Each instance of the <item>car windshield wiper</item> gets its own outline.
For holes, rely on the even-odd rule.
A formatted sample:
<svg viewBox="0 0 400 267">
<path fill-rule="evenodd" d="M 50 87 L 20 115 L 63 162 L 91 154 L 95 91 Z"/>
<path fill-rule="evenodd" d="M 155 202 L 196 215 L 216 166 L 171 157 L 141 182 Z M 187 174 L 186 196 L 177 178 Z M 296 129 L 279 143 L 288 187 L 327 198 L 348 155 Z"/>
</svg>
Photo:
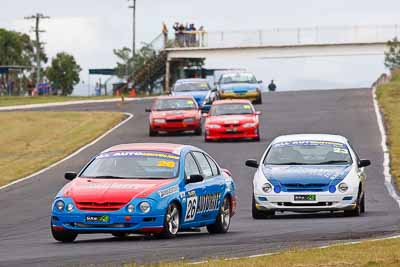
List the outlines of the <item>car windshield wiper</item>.
<svg viewBox="0 0 400 267">
<path fill-rule="evenodd" d="M 316 165 L 321 165 L 330 164 L 345 163 L 350 164 L 348 161 L 344 160 L 330 160 L 332 161 L 328 161 L 316 163 Z"/>
</svg>

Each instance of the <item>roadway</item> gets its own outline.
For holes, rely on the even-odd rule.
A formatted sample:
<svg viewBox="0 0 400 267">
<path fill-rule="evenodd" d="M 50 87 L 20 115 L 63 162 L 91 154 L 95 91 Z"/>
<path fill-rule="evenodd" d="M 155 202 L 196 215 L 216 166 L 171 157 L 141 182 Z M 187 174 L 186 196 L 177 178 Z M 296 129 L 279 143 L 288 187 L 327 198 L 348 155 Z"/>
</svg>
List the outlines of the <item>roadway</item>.
<svg viewBox="0 0 400 267">
<path fill-rule="evenodd" d="M 99 110 L 131 112 L 135 117 L 93 146 L 65 162 L 35 177 L 0 191 L 0 266 L 62 266 L 66 265 L 115 263 L 135 261 L 139 263 L 178 259 L 195 260 L 213 257 L 232 257 L 271 252 L 295 246 L 312 246 L 329 244 L 340 241 L 391 235 L 400 231 L 400 211 L 395 202 L 388 194 L 384 186 L 383 167 L 383 154 L 380 144 L 381 139 L 372 102 L 372 94 L 370 89 L 287 92 L 268 93 L 264 95 L 264 104 L 256 107 L 262 113 L 261 142 L 205 143 L 202 137 L 188 135 L 149 137 L 145 107 L 150 105 L 149 101 L 130 102 L 123 105 L 115 103 L 101 103 L 49 108 L 44 110 Z M 195 145 L 209 152 L 223 167 L 231 170 L 237 183 L 239 202 L 238 211 L 233 219 L 230 232 L 225 235 L 210 236 L 207 232 L 182 234 L 173 240 L 160 240 L 135 236 L 122 240 L 114 238 L 110 235 L 80 235 L 74 244 L 63 244 L 55 242 L 52 238 L 49 230 L 51 202 L 56 193 L 66 182 L 63 178 L 63 173 L 68 170 L 78 171 L 91 156 L 112 145 L 130 142 L 171 142 Z M 269 142 L 278 135 L 293 133 L 325 133 L 342 134 L 351 139 L 361 157 L 370 159 L 374 163 L 367 170 L 368 180 L 366 186 L 366 213 L 363 217 L 347 218 L 341 215 L 321 214 L 284 214 L 268 220 L 252 220 L 251 215 L 251 183 L 254 170 L 244 167 L 244 161 L 249 158 L 259 158 Z"/>
</svg>

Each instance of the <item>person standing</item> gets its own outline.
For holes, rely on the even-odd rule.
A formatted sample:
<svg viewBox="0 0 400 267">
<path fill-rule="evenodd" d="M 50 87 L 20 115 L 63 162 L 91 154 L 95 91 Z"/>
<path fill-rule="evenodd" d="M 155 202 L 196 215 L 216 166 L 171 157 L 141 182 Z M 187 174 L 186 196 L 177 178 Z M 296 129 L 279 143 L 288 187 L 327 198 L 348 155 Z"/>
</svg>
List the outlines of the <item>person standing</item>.
<svg viewBox="0 0 400 267">
<path fill-rule="evenodd" d="M 274 92 L 272 91 L 276 91 L 277 86 L 276 85 L 274 82 L 274 80 L 271 80 L 271 82 L 268 86 L 269 91 Z"/>
</svg>

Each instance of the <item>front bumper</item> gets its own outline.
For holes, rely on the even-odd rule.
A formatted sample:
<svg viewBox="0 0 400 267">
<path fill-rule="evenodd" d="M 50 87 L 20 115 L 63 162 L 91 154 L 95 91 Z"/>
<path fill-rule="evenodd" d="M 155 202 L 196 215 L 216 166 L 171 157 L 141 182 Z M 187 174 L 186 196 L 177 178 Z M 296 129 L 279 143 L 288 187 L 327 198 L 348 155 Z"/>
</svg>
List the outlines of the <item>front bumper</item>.
<svg viewBox="0 0 400 267">
<path fill-rule="evenodd" d="M 57 231 L 64 231 L 66 230 L 78 233 L 112 233 L 117 232 L 140 233 L 157 233 L 162 231 L 164 226 L 164 215 L 133 215 L 128 213 L 124 214 L 119 212 L 117 213 L 109 212 L 111 213 L 103 212 L 88 212 L 60 213 L 53 212 L 51 220 L 52 228 Z M 105 223 L 94 223 L 86 221 L 86 216 L 102 216 L 104 215 L 110 216 L 109 222 Z"/>
<path fill-rule="evenodd" d="M 174 132 L 194 131 L 198 129 L 201 127 L 201 123 L 199 119 L 198 121 L 190 122 L 174 122 L 158 123 L 154 123 L 154 121 L 151 125 L 152 130 L 155 131 Z"/>
<path fill-rule="evenodd" d="M 221 93 L 221 99 L 246 99 L 254 101 L 258 99 L 260 96 L 260 92 L 254 91 L 250 91 L 252 92 L 241 93 L 229 92 L 225 92 Z"/>
<path fill-rule="evenodd" d="M 259 136 L 258 129 L 258 126 L 249 128 L 245 128 L 241 126 L 239 127 L 233 128 L 223 127 L 223 126 L 220 128 L 206 128 L 206 137 L 208 140 L 225 139 L 242 139 L 251 138 L 251 139 L 260 137 Z"/>
<path fill-rule="evenodd" d="M 271 194 L 255 195 L 255 199 L 256 209 L 260 210 L 277 211 L 307 212 L 332 211 L 337 211 L 352 210 L 356 207 L 357 193 L 355 194 L 350 193 L 346 194 L 333 194 L 328 192 L 318 193 L 313 192 L 307 193 L 291 193 L 284 192 L 277 194 Z M 316 195 L 316 201 L 294 201 L 294 195 L 310 195 L 308 194 Z"/>
</svg>

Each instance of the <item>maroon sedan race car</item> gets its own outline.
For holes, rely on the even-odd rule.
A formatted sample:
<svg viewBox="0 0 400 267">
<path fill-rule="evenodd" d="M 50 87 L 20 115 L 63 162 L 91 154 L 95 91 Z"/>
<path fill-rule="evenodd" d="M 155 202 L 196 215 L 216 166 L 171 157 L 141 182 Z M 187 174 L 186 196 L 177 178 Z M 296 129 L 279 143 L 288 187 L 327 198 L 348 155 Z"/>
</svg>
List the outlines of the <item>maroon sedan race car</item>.
<svg viewBox="0 0 400 267">
<path fill-rule="evenodd" d="M 202 135 L 201 112 L 195 100 L 192 96 L 164 96 L 156 99 L 151 109 L 146 109 L 147 112 L 150 112 L 149 121 L 149 135 L 154 136 L 161 132 L 165 132 L 170 133 L 177 132 L 194 131 L 196 135 Z"/>
<path fill-rule="evenodd" d="M 203 116 L 206 117 L 205 128 L 205 142 L 218 139 L 252 139 L 256 141 L 260 141 L 259 120 L 259 116 L 261 113 L 256 111 L 249 100 L 221 100 L 219 101 L 215 101 L 212 106 L 209 113 Z"/>
</svg>

